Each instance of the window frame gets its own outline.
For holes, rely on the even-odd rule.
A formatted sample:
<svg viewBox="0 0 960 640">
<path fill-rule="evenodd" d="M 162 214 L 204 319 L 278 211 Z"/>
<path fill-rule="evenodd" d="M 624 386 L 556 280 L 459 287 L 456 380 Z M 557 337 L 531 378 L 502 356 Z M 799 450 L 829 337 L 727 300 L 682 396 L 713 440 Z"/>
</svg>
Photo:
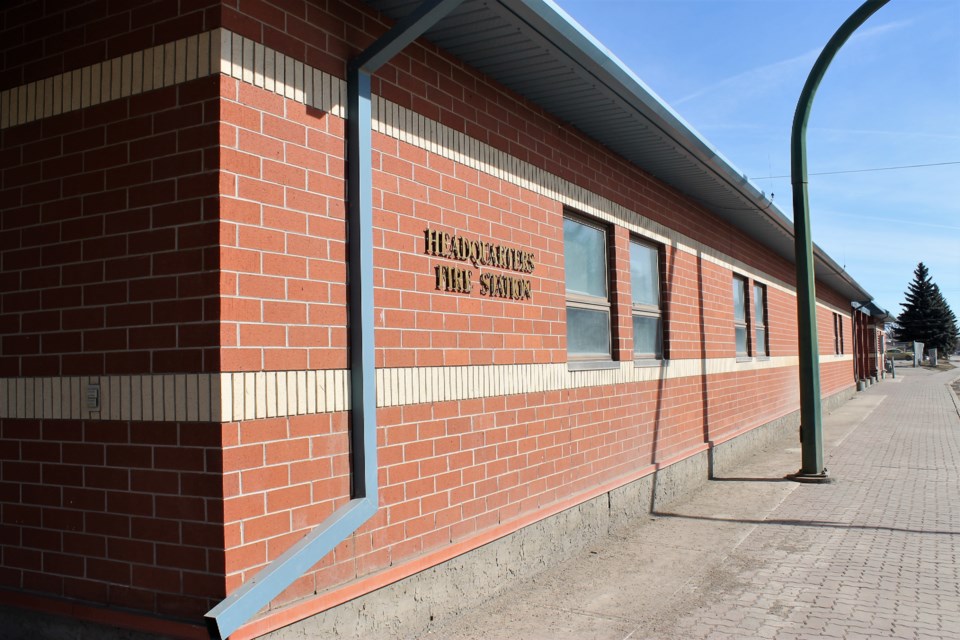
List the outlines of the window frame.
<svg viewBox="0 0 960 640">
<path fill-rule="evenodd" d="M 754 338 L 753 349 L 754 355 L 759 358 L 769 358 L 770 354 L 769 343 L 769 327 L 767 287 L 765 284 L 753 281 L 753 300 L 754 306 L 752 319 L 755 321 L 752 330 Z M 758 333 L 761 329 L 763 332 L 763 339 L 761 340 Z M 758 302 L 757 296 L 758 291 L 762 297 Z"/>
<path fill-rule="evenodd" d="M 843 314 L 834 311 L 834 341 L 835 355 L 844 355 L 845 351 L 843 331 Z"/>
<path fill-rule="evenodd" d="M 613 362 L 613 305 L 611 299 L 610 243 L 609 229 L 607 225 L 572 211 L 565 211 L 563 216 L 564 224 L 568 220 L 600 231 L 603 235 L 603 261 L 605 277 L 604 279 L 606 298 L 581 293 L 568 291 L 566 287 L 566 272 L 564 276 L 565 294 L 565 307 L 567 311 L 566 328 L 568 361 L 578 363 L 596 362 L 601 363 Z M 570 308 L 605 312 L 607 316 L 607 333 L 606 337 L 607 353 L 570 353 L 570 333 L 569 312 Z M 564 237 L 565 272 L 568 266 L 566 262 L 567 251 L 566 238 Z"/>
<path fill-rule="evenodd" d="M 833 339 L 834 355 L 840 355 L 839 340 L 839 331 L 838 322 L 839 314 L 835 312 L 832 312 L 833 328 Z"/>
<path fill-rule="evenodd" d="M 751 360 L 751 315 L 750 295 L 747 293 L 753 290 L 749 287 L 749 279 L 745 276 L 733 272 L 731 283 L 735 286 L 738 281 L 743 284 L 743 322 L 739 322 L 737 319 L 736 296 L 733 296 L 733 305 L 734 337 L 735 355 L 738 360 Z M 743 328 L 745 335 L 744 352 L 739 351 L 736 337 L 738 328 Z"/>
<path fill-rule="evenodd" d="M 640 363 L 665 360 L 664 332 L 663 269 L 663 245 L 639 236 L 631 235 L 629 240 L 631 284 L 631 293 L 634 288 L 633 275 L 633 259 L 632 245 L 637 245 L 653 251 L 656 256 L 656 270 L 654 275 L 657 288 L 657 304 L 655 305 L 634 302 L 631 294 L 631 326 L 633 341 L 632 357 L 636 363 Z M 635 317 L 656 318 L 657 324 L 656 349 L 652 352 L 638 353 L 636 347 L 637 343 L 634 320 Z"/>
</svg>

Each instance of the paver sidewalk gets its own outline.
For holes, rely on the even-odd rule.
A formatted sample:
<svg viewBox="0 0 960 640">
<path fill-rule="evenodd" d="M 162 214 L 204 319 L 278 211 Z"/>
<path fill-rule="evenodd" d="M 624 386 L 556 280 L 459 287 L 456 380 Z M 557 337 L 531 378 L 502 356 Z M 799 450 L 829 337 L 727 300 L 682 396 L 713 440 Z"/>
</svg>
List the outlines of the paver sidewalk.
<svg viewBox="0 0 960 640">
<path fill-rule="evenodd" d="M 605 538 L 578 558 L 516 586 L 484 606 L 458 618 L 441 622 L 420 637 L 459 639 L 594 638 L 598 639 L 749 638 L 960 638 L 960 414 L 947 383 L 960 373 L 898 368 L 897 378 L 873 386 L 824 419 L 825 461 L 835 482 L 828 485 L 801 485 L 781 479 L 799 466 L 799 445 L 791 440 L 753 457 L 731 478 L 718 478 L 684 504 L 650 515 L 650 522 Z"/>
</svg>

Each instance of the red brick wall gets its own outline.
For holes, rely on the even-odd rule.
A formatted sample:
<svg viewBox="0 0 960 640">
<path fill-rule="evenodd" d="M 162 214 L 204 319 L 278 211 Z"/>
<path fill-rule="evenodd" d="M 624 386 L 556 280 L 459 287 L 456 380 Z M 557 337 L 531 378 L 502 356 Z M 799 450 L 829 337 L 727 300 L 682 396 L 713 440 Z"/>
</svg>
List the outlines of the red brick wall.
<svg viewBox="0 0 960 640">
<path fill-rule="evenodd" d="M 326 72 L 341 77 L 345 76 L 345 60 L 372 42 L 375 36 L 386 31 L 385 23 L 372 10 L 339 0 L 320 3 L 303 0 L 223 0 L 221 11 L 221 26 Z"/>
<path fill-rule="evenodd" d="M 0 429 L 0 587 L 42 593 L 178 617 L 197 618 L 224 596 L 223 505 L 221 430 L 220 424 L 74 421 L 66 420 L 1 420 Z"/>
<path fill-rule="evenodd" d="M 232 423 L 224 426 L 224 509 L 227 588 L 231 590 L 253 575 L 256 569 L 275 558 L 349 499 L 348 413 L 335 413 Z M 355 541 L 346 543 L 350 553 L 344 558 L 344 548 L 338 552 L 342 560 L 353 562 L 352 554 L 361 555 Z M 313 592 L 292 588 L 287 597 L 301 596 Z M 324 573 L 332 558 L 320 563 L 319 572 Z"/>
<path fill-rule="evenodd" d="M 694 359 L 735 357 L 732 291 L 732 271 L 708 260 L 674 248 L 667 248 L 667 253 L 663 296 L 667 319 L 666 345 L 671 359 Z"/>
<path fill-rule="evenodd" d="M 278 604 L 364 576 L 659 461 L 671 459 L 787 414 L 799 405 L 795 368 L 779 368 L 636 384 L 380 409 L 381 509 L 372 520 L 281 597 Z M 377 367 L 566 362 L 562 204 L 397 140 L 374 134 L 375 308 Z M 345 367 L 346 330 L 345 301 L 343 197 L 343 122 L 332 114 L 319 112 L 234 80 L 223 79 L 223 172 L 224 362 L 226 370 Z M 383 73 L 374 91 L 619 202 L 781 280 L 792 282 L 794 267 L 599 147 L 429 48 L 414 45 Z M 228 586 L 233 589 L 348 499 L 345 415 L 244 422 L 225 454 L 228 472 L 226 504 Z M 671 359 L 733 358 L 735 353 L 730 269 L 667 246 L 665 295 Z M 428 227 L 534 251 L 536 258 L 531 302 L 503 302 L 435 289 L 434 265 L 460 263 L 424 255 L 424 228 Z M 350 30 L 335 17 L 291 3 L 259 24 L 235 16 L 224 25 L 300 59 L 321 58 L 315 65 L 342 76 L 342 35 Z M 630 360 L 628 231 L 610 227 L 615 357 Z M 768 286 L 770 356 L 796 356 L 796 298 Z M 276 33 L 284 19 L 309 15 L 323 22 L 321 38 Z M 318 469 L 322 490 L 296 470 Z M 850 386 L 836 377 L 824 384 L 825 394 Z M 294 341 L 299 331 L 313 336 L 315 350 Z M 841 374 L 851 366 L 844 361 L 824 368 Z M 358 13 L 350 25 L 371 24 Z M 308 290 L 317 305 L 298 296 Z M 285 264 L 269 266 L 286 253 Z"/>
<path fill-rule="evenodd" d="M 19 376 L 346 368 L 347 364 L 343 120 L 227 77 L 212 77 L 5 130 L 0 135 L 3 199 L 0 376 Z M 335 413 L 216 425 L 6 420 L 3 426 L 1 584 L 170 615 L 196 617 L 349 499 L 347 413 Z M 279 599 L 281 603 L 345 583 L 664 460 L 670 460 L 784 415 L 797 407 L 796 368 L 784 367 L 650 382 L 388 408 L 378 410 L 381 506 L 374 518 Z M 378 133 L 374 138 L 376 366 L 382 367 L 566 362 L 562 204 Z M 793 281 L 793 266 L 601 147 L 427 45 L 412 45 L 376 78 L 373 91 L 642 214 L 781 281 Z M 115 40 L 96 17 L 101 3 L 84 4 L 91 16 L 59 49 L 42 34 L 45 18 L 22 18 L 35 5 L 19 4 L 3 13 L 5 86 L 63 71 L 67 61 L 84 64 L 215 26 L 220 15 L 225 27 L 342 78 L 345 58 L 386 28 L 376 16 L 334 0 L 327 7 L 296 0 L 282 3 L 238 0 L 218 11 L 184 7 L 183 18 L 157 19 L 140 32 L 146 9 L 123 10 Z M 667 348 L 671 360 L 730 359 L 735 353 L 730 269 L 669 246 L 664 249 Z M 425 226 L 534 252 L 533 300 L 509 302 L 435 290 L 434 265 L 460 263 L 424 255 Z M 631 360 L 629 232 L 610 225 L 614 359 Z M 770 356 L 796 356 L 795 298 L 770 285 L 768 293 Z M 824 365 L 824 395 L 850 387 L 852 364 L 845 360 Z M 832 337 L 832 313 L 819 309 L 820 335 Z M 823 287 L 820 296 L 842 309 L 848 302 Z"/>
<path fill-rule="evenodd" d="M 562 243 L 562 206 L 511 184 L 385 136 L 375 135 L 375 184 L 382 192 L 374 196 L 383 206 L 375 215 L 375 303 L 382 312 L 375 320 L 385 338 L 377 343 L 377 367 L 481 365 L 566 361 L 563 319 L 564 297 Z M 470 263 L 424 255 L 426 228 L 535 253 L 537 263 L 533 273 L 522 275 L 532 281 L 532 299 L 517 301 L 479 296 L 478 272 Z M 473 269 L 474 286 L 471 294 L 437 291 L 435 267 L 441 265 Z M 486 268 L 490 273 L 507 274 L 504 270 Z"/>
<path fill-rule="evenodd" d="M 784 403 L 796 406 L 798 394 L 793 372 L 781 369 L 652 382 L 379 409 L 380 510 L 368 523 L 277 600 L 276 605 L 334 587 L 446 545 L 657 462 L 672 459 L 711 440 L 719 440 L 783 415 Z M 238 586 L 349 499 L 346 413 L 238 423 L 225 427 L 224 471 L 228 590 Z"/>
<path fill-rule="evenodd" d="M 346 295 L 343 120 L 226 77 L 221 79 L 221 201 L 220 264 L 222 370 L 230 371 L 346 368 Z"/>
<path fill-rule="evenodd" d="M 768 336 L 770 356 L 796 355 L 798 340 L 796 296 L 768 286 L 767 290 L 768 304 Z M 828 312 L 824 309 L 818 307 L 817 311 L 819 324 L 819 316 Z"/>
<path fill-rule="evenodd" d="M 792 266 L 699 207 L 584 136 L 431 45 L 418 42 L 406 48 L 372 78 L 372 92 L 557 175 L 668 226 L 683 229 L 684 233 L 787 282 L 793 279 Z M 241 3 L 225 2 L 222 26 L 338 77 L 345 78 L 345 61 L 387 30 L 387 22 L 369 10 L 341 0 L 331 0 L 326 8 L 301 0 L 280 3 L 267 0 L 249 0 Z"/>
<path fill-rule="evenodd" d="M 377 367 L 566 362 L 562 241 L 562 205 L 387 136 L 375 135 L 375 197 L 380 207 L 375 212 Z M 224 100 L 222 112 L 222 263 L 223 323 L 221 330 L 225 370 L 334 368 L 346 365 L 345 244 L 342 120 L 232 79 L 221 79 Z M 671 358 L 729 357 L 734 352 L 729 270 L 668 246 L 665 291 Z M 534 251 L 537 263 L 532 279 L 533 300 L 513 302 L 436 290 L 434 266 L 462 264 L 424 254 L 426 227 Z M 795 298 L 770 286 L 768 290 L 770 353 L 777 356 L 796 354 Z M 617 227 L 612 253 L 615 294 L 629 301 L 628 231 Z M 619 354 L 630 357 L 629 314 L 620 313 Z"/>
<path fill-rule="evenodd" d="M 217 150 L 218 81 L 210 77 L 0 131 L 3 164 L 0 174 L 0 198 L 4 203 L 0 234 L 0 262 L 4 273 L 0 288 L 0 376 L 46 376 L 162 372 L 218 371 L 218 292 Z"/>
<path fill-rule="evenodd" d="M 843 354 L 837 355 L 834 337 L 834 321 L 835 312 L 819 307 L 817 315 L 818 348 L 821 358 L 821 367 L 820 382 L 822 395 L 830 395 L 855 384 L 854 367 L 852 356 L 854 352 L 853 335 L 853 320 L 848 316 L 842 315 Z M 848 301 L 841 309 L 850 306 Z"/>
</svg>

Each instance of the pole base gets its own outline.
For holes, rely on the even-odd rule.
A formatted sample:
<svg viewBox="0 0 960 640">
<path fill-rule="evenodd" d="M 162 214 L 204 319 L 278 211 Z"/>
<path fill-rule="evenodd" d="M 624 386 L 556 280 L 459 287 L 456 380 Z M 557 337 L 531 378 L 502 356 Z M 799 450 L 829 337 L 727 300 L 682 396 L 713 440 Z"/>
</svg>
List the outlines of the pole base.
<svg viewBox="0 0 960 640">
<path fill-rule="evenodd" d="M 828 484 L 833 482 L 833 479 L 828 475 L 828 471 L 825 467 L 822 473 L 816 474 L 805 473 L 802 469 L 795 473 L 786 475 L 785 478 L 796 482 L 816 484 Z"/>
</svg>

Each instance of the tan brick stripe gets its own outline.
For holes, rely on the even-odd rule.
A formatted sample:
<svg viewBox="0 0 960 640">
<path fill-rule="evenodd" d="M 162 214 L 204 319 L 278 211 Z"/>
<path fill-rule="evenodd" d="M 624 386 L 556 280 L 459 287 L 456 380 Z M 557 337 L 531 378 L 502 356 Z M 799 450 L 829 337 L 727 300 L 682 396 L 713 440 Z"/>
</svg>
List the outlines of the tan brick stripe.
<svg viewBox="0 0 960 640">
<path fill-rule="evenodd" d="M 343 411 L 350 409 L 349 378 L 348 370 L 311 370 L 226 373 L 0 378 L 0 418 L 121 420 L 181 422 L 226 422 Z M 388 407 L 632 383 L 708 375 L 713 376 L 740 372 L 798 366 L 796 355 L 737 363 L 734 358 L 671 360 L 661 366 L 639 367 L 624 361 L 615 370 L 569 371 L 566 364 L 477 365 L 449 367 L 390 368 L 377 370 L 377 407 Z M 100 411 L 87 410 L 86 389 L 90 384 L 100 387 Z M 825 364 L 852 360 L 852 355 L 824 355 L 820 361 Z"/>
<path fill-rule="evenodd" d="M 223 32 L 218 29 L 167 43 L 8 89 L 0 93 L 0 129 L 11 127 L 74 111 L 118 99 L 178 84 L 220 72 L 220 51 Z"/>
</svg>

